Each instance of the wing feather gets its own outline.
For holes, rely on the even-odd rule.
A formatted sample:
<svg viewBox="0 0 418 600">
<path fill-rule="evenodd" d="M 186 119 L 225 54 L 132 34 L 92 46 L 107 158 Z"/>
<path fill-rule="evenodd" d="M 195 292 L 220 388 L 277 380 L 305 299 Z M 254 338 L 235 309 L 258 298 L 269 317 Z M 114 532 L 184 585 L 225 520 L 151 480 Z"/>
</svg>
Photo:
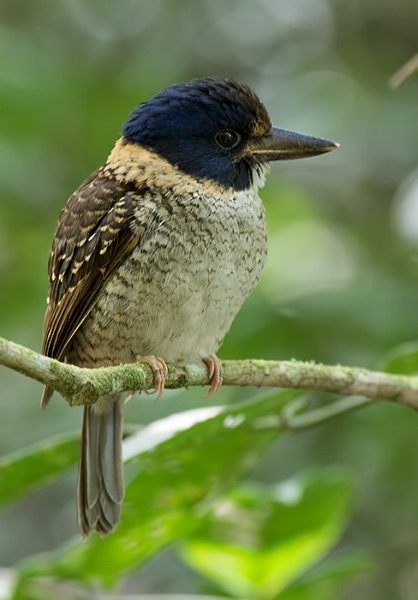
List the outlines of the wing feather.
<svg viewBox="0 0 418 600">
<path fill-rule="evenodd" d="M 60 216 L 48 265 L 50 284 L 44 327 L 44 338 L 42 351 L 45 355 L 59 359 L 63 358 L 70 342 L 81 325 L 95 305 L 104 286 L 116 269 L 131 253 L 139 241 L 139 236 L 134 227 L 134 212 L 140 198 L 139 189 L 132 183 L 123 184 L 105 175 L 102 167 L 93 173 L 70 198 Z"/>
</svg>

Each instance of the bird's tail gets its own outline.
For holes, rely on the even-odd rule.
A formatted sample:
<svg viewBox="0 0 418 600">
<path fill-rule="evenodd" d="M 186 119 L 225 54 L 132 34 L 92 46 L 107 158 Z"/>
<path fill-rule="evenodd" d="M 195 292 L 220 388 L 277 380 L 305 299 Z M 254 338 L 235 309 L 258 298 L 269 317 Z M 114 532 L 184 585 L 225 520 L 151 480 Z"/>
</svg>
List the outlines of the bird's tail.
<svg viewBox="0 0 418 600">
<path fill-rule="evenodd" d="M 108 398 L 102 398 L 93 406 L 85 406 L 81 442 L 81 455 L 78 474 L 77 505 L 78 522 L 83 536 L 87 536 L 91 531 L 95 530 L 102 534 L 106 534 L 112 531 L 119 520 L 120 508 L 124 493 L 122 455 L 122 403 L 119 399 L 115 401 Z"/>
</svg>

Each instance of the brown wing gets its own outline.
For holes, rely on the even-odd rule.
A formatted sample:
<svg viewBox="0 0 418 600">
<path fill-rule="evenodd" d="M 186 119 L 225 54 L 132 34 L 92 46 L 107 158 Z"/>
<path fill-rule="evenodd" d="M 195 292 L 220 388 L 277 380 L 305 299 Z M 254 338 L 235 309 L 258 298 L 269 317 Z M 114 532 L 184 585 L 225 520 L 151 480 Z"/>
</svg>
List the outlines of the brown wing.
<svg viewBox="0 0 418 600">
<path fill-rule="evenodd" d="M 132 184 L 124 184 L 105 176 L 101 167 L 90 176 L 70 198 L 60 216 L 48 265 L 50 284 L 44 327 L 44 337 L 42 351 L 45 355 L 60 359 L 64 358 L 69 343 L 96 303 L 104 285 L 114 271 L 132 251 L 138 242 L 139 236 L 133 229 L 134 208 L 138 201 L 138 189 Z"/>
</svg>

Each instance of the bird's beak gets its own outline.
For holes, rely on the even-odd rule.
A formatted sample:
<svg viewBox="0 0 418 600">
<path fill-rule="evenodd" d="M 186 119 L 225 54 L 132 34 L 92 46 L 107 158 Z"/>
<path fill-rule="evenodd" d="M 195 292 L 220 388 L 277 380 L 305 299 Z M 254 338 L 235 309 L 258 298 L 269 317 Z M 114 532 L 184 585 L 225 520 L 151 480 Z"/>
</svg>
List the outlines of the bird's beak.
<svg viewBox="0 0 418 600">
<path fill-rule="evenodd" d="M 264 161 L 268 161 L 294 159 L 309 157 L 329 152 L 339 147 L 339 144 L 328 140 L 305 135 L 291 131 L 273 127 L 268 135 L 262 137 L 259 143 L 251 149 L 251 153 L 257 160 Z"/>
</svg>

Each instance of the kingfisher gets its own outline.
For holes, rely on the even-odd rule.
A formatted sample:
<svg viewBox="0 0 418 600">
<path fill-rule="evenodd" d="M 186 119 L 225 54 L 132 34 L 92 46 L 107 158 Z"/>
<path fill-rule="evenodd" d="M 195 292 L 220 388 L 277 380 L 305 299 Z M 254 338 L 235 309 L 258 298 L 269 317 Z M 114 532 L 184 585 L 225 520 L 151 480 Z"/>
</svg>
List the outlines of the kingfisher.
<svg viewBox="0 0 418 600">
<path fill-rule="evenodd" d="M 273 127 L 265 105 L 248 86 L 230 79 L 208 77 L 172 85 L 133 109 L 105 163 L 92 173 L 69 198 L 59 217 L 48 264 L 49 284 L 42 351 L 46 355 L 78 366 L 92 368 L 142 361 L 152 367 L 156 392 L 162 395 L 167 362 L 183 363 L 205 361 L 211 382 L 210 393 L 214 393 L 222 383 L 222 366 L 216 354 L 239 309 L 258 282 L 266 260 L 267 246 L 265 213 L 258 191 L 264 184 L 270 161 L 311 157 L 338 148 L 334 142 Z M 83 537 L 95 530 L 104 535 L 112 531 L 119 520 L 124 491 L 122 457 L 122 406 L 131 393 L 115 391 L 84 407 L 77 489 L 77 518 Z M 41 405 L 47 405 L 53 390 L 45 388 Z"/>
</svg>

